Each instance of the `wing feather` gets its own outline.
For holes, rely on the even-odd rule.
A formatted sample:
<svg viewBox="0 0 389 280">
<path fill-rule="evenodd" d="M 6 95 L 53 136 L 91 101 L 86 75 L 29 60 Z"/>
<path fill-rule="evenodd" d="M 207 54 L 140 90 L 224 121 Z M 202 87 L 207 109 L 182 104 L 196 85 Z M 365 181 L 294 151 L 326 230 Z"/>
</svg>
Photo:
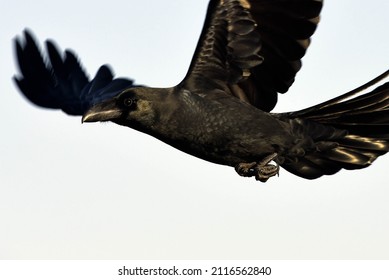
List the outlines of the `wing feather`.
<svg viewBox="0 0 389 280">
<path fill-rule="evenodd" d="M 134 86 L 133 81 L 128 79 L 114 79 L 112 72 L 109 67 L 105 65 L 101 66 L 93 80 L 89 80 L 75 55 L 72 51 L 66 50 L 62 55 L 53 41 L 46 41 L 47 57 L 43 57 L 30 31 L 26 30 L 24 33 L 24 41 L 17 39 L 15 42 L 16 55 L 20 71 L 20 75 L 14 77 L 15 82 L 25 97 L 35 104 L 42 107 L 54 109 L 61 109 L 66 113 L 72 115 L 81 115 L 94 104 L 116 95 L 126 88 Z"/>
<path fill-rule="evenodd" d="M 310 37 L 316 30 L 322 5 L 322 0 L 211 0 L 209 4 L 205 22 L 188 74 L 181 84 L 193 91 L 201 93 L 210 87 L 217 87 L 265 111 L 272 111 L 277 101 L 278 93 L 285 93 L 293 83 L 296 75 L 301 67 L 301 60 L 310 44 Z"/>
</svg>

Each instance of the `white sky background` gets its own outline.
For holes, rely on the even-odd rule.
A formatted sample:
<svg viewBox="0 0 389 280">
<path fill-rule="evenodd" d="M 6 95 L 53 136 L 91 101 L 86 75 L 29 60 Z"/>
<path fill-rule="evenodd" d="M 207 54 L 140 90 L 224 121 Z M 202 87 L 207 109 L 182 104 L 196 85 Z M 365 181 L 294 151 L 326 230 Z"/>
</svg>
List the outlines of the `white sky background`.
<svg viewBox="0 0 389 280">
<path fill-rule="evenodd" d="M 11 79 L 16 70 L 11 40 L 26 27 L 31 28 L 39 39 L 53 38 L 61 47 L 75 50 L 89 74 L 93 75 L 101 64 L 110 63 L 118 76 L 134 77 L 138 83 L 154 86 L 170 86 L 178 83 L 184 76 L 191 59 L 205 16 L 207 0 L 90 1 L 83 2 L 71 0 L 64 2 L 38 0 L 33 2 L 14 0 L 1 2 L 0 35 L 0 128 L 0 259 L 373 259 L 389 258 L 389 190 L 388 155 L 380 158 L 369 168 L 358 171 L 345 171 L 313 181 L 301 179 L 281 169 L 280 178 L 272 178 L 265 184 L 237 176 L 233 168 L 215 165 L 182 153 L 146 135 L 112 124 L 81 124 L 80 118 L 67 116 L 63 112 L 38 109 L 26 101 L 18 92 Z M 388 1 L 326 0 L 321 21 L 296 82 L 290 92 L 280 98 L 276 111 L 293 111 L 324 101 L 361 85 L 389 68 Z"/>
</svg>

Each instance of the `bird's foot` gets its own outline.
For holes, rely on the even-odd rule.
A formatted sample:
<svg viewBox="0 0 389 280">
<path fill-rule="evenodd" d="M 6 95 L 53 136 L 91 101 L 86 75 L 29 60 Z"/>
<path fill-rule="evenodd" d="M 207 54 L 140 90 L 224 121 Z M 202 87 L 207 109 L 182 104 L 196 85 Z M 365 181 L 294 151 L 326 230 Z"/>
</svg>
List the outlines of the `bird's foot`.
<svg viewBox="0 0 389 280">
<path fill-rule="evenodd" d="M 235 169 L 237 173 L 241 176 L 246 177 L 250 177 L 255 176 L 255 167 L 257 164 L 256 162 L 253 162 L 249 163 L 240 163 L 235 166 Z"/>
<path fill-rule="evenodd" d="M 256 172 L 255 177 L 257 181 L 265 182 L 271 177 L 277 175 L 278 177 L 279 173 L 279 166 L 276 162 L 276 165 L 272 164 L 270 164 L 271 161 L 275 159 L 278 155 L 277 153 L 273 153 L 265 158 L 255 166 L 255 168 Z"/>
<path fill-rule="evenodd" d="M 261 161 L 260 162 L 242 163 L 236 165 L 235 168 L 236 172 L 240 175 L 246 177 L 250 177 L 255 176 L 256 180 L 263 182 L 265 182 L 271 177 L 279 174 L 279 165 L 270 164 L 271 161 L 275 159 L 278 155 L 277 153 L 274 153 L 266 157 Z"/>
</svg>

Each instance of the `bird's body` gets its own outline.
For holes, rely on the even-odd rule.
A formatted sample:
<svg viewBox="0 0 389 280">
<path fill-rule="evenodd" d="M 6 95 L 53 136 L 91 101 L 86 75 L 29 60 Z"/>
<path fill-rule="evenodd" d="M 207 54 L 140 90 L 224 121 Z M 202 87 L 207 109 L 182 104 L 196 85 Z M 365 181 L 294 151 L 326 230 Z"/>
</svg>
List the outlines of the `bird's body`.
<svg viewBox="0 0 389 280">
<path fill-rule="evenodd" d="M 135 129 L 153 136 L 182 151 L 211 162 L 231 166 L 242 176 L 254 176 L 257 180 L 266 181 L 279 172 L 279 165 L 296 175 L 312 180 L 323 175 L 331 175 L 342 169 L 359 169 L 369 166 L 376 158 L 389 151 L 389 82 L 363 95 L 357 95 L 369 86 L 376 86 L 377 82 L 388 76 L 388 72 L 359 89 L 315 106 L 299 111 L 275 114 L 271 112 L 277 101 L 279 93 L 285 93 L 293 83 L 318 22 L 323 0 L 210 0 L 203 30 L 187 74 L 179 85 L 168 88 L 153 88 L 134 85 L 131 79 L 114 79 L 108 66 L 101 66 L 94 79 L 89 80 L 72 52 L 66 51 L 63 56 L 51 41 L 47 42 L 48 61 L 44 59 L 29 32 L 25 31 L 25 43 L 16 40 L 16 51 L 22 76 L 14 78 L 23 93 L 30 101 L 40 106 L 62 110 L 71 115 L 83 115 L 83 122 L 109 121 Z"/>
<path fill-rule="evenodd" d="M 131 126 L 141 131 L 151 135 L 176 148 L 200 158 L 216 163 L 233 166 L 239 163 L 256 161 L 271 153 L 280 152 L 293 141 L 293 137 L 288 131 L 288 125 L 268 113 L 257 109 L 244 102 L 226 94 L 221 95 L 217 93 L 204 95 L 193 93 L 188 90 L 169 90 L 165 93 L 161 93 L 162 89 L 158 89 L 158 97 L 166 95 L 158 101 L 156 107 L 151 100 L 150 104 L 155 112 L 153 121 L 149 120 L 147 126 L 124 122 L 123 124 L 120 119 L 114 122 L 122 125 Z M 268 130 L 274 130 L 274 134 L 269 134 Z M 278 147 L 273 144 L 278 142 Z M 167 112 L 165 108 L 169 108 Z"/>
</svg>

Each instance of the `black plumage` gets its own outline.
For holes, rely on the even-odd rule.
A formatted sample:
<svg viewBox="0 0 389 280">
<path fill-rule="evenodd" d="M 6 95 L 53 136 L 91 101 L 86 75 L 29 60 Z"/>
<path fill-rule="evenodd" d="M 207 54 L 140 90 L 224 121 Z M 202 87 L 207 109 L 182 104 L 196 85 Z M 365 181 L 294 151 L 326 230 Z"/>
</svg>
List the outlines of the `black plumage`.
<svg viewBox="0 0 389 280">
<path fill-rule="evenodd" d="M 270 113 L 277 101 L 279 94 L 287 92 L 301 66 L 301 61 L 310 43 L 310 38 L 317 26 L 322 5 L 322 0 L 211 0 L 202 32 L 187 74 L 181 83 L 171 88 L 153 88 L 135 85 L 130 79 L 114 79 L 108 66 L 102 66 L 92 80 L 88 79 L 74 54 L 68 50 L 62 55 L 52 41 L 47 41 L 47 57 L 43 58 L 30 32 L 25 30 L 25 40 L 16 40 L 16 52 L 21 74 L 14 78 L 22 93 L 35 104 L 47 108 L 60 109 L 71 115 L 82 115 L 83 122 L 110 121 L 135 129 L 153 136 L 185 152 L 209 161 L 234 167 L 238 174 L 266 181 L 279 172 L 279 165 L 296 175 L 309 179 L 336 173 L 341 169 L 359 169 L 369 166 L 376 158 L 389 151 L 389 83 L 383 84 L 367 94 L 359 94 L 362 90 L 375 85 L 388 75 L 389 71 L 364 86 L 342 96 L 300 111 L 285 113 Z"/>
</svg>

